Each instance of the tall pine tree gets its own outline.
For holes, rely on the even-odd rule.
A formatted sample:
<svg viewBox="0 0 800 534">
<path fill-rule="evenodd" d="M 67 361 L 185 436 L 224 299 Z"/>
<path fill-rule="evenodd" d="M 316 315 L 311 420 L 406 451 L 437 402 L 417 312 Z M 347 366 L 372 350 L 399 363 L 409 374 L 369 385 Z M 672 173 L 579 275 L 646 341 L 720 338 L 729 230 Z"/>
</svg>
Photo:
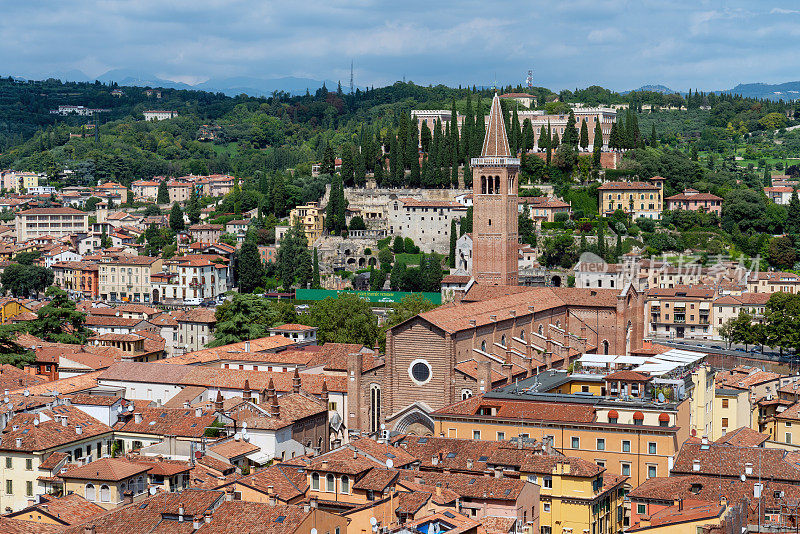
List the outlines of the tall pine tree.
<svg viewBox="0 0 800 534">
<path fill-rule="evenodd" d="M 589 144 L 588 129 L 587 124 L 585 118 L 584 118 L 581 123 L 580 136 L 579 145 L 582 151 L 587 151 Z M 599 128 L 599 122 L 598 125 Z"/>
</svg>

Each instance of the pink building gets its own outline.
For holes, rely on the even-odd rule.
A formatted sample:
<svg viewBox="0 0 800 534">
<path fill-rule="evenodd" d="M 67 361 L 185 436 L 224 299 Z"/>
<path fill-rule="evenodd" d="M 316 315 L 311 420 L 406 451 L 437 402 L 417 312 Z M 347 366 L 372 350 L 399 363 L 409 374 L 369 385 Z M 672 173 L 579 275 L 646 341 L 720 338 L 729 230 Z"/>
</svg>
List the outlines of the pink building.
<svg viewBox="0 0 800 534">
<path fill-rule="evenodd" d="M 701 193 L 693 189 L 685 189 L 682 193 L 665 198 L 667 210 L 680 210 L 701 211 L 709 213 L 713 212 L 719 216 L 721 213 L 722 198 L 709 193 Z"/>
</svg>

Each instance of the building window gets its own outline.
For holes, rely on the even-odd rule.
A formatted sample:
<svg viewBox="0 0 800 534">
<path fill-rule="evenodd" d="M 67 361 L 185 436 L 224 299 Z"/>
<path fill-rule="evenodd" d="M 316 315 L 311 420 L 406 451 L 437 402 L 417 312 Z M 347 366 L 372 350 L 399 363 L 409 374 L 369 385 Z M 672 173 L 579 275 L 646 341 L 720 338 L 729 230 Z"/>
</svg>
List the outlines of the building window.
<svg viewBox="0 0 800 534">
<path fill-rule="evenodd" d="M 654 442 L 648 442 L 648 454 L 652 454 L 653 455 L 657 454 L 657 444 Z"/>
<path fill-rule="evenodd" d="M 93 484 L 86 484 L 85 489 L 85 496 L 86 500 L 93 502 L 95 501 L 95 488 Z"/>
<path fill-rule="evenodd" d="M 378 384 L 372 384 L 370 387 L 370 428 L 371 432 L 375 432 L 379 429 L 381 416 L 381 386 Z"/>
<path fill-rule="evenodd" d="M 553 485 L 552 484 L 552 477 L 550 476 L 544 476 L 543 479 L 543 488 L 550 489 L 552 489 Z"/>
<path fill-rule="evenodd" d="M 431 373 L 431 368 L 427 361 L 421 359 L 413 361 L 409 367 L 409 375 L 414 382 L 418 385 L 422 385 L 426 383 L 430 380 L 432 372 Z"/>
<path fill-rule="evenodd" d="M 329 492 L 334 492 L 335 490 L 335 479 L 333 475 L 332 474 L 328 474 L 327 476 L 326 474 L 326 491 Z"/>
<path fill-rule="evenodd" d="M 26 470 L 30 471 L 33 470 L 33 461 L 31 458 L 27 458 L 26 461 Z"/>
<path fill-rule="evenodd" d="M 486 342 L 485 340 L 481 342 L 481 350 L 482 352 L 486 352 Z"/>
<path fill-rule="evenodd" d="M 579 449 L 580 447 L 580 441 L 579 437 L 572 437 L 571 440 L 571 448 L 574 449 Z"/>
<path fill-rule="evenodd" d="M 637 504 L 637 514 L 641 515 L 645 515 L 646 513 L 646 505 L 644 504 Z"/>
<path fill-rule="evenodd" d="M 26 481 L 26 496 L 31 497 L 33 496 L 33 482 L 31 481 Z"/>
<path fill-rule="evenodd" d="M 729 399 L 722 399 L 722 408 L 728 408 L 729 406 Z"/>
<path fill-rule="evenodd" d="M 13 480 L 7 479 L 6 482 L 6 494 L 8 495 L 12 495 L 13 493 Z"/>
<path fill-rule="evenodd" d="M 785 443 L 790 444 L 792 443 L 792 436 L 791 432 L 786 432 L 785 435 Z"/>
<path fill-rule="evenodd" d="M 648 478 L 656 478 L 657 476 L 657 467 L 654 465 L 648 465 Z"/>
<path fill-rule="evenodd" d="M 349 477 L 345 475 L 341 477 L 341 492 L 345 494 L 349 494 L 350 492 L 350 484 Z"/>
<path fill-rule="evenodd" d="M 551 510 L 551 503 L 543 503 L 543 511 L 549 513 Z"/>
<path fill-rule="evenodd" d="M 461 392 L 461 400 L 465 400 L 472 397 L 473 395 L 472 391 L 469 389 L 463 389 Z"/>
<path fill-rule="evenodd" d="M 12 458 L 10 457 L 6 457 L 5 462 L 6 469 L 12 469 Z"/>
<path fill-rule="evenodd" d="M 631 448 L 631 442 L 628 440 L 623 440 L 622 443 L 622 451 L 625 452 L 630 452 Z"/>
<path fill-rule="evenodd" d="M 631 465 L 628 463 L 625 463 L 621 464 L 621 474 L 624 476 L 630 476 L 630 471 Z"/>
<path fill-rule="evenodd" d="M 480 440 L 481 438 L 481 431 L 479 430 L 473 430 L 473 440 Z"/>
<path fill-rule="evenodd" d="M 319 474 L 315 472 L 316 473 L 312 473 L 311 480 L 311 486 L 313 490 L 319 490 L 320 484 L 320 478 Z"/>
<path fill-rule="evenodd" d="M 498 431 L 497 434 L 497 441 L 504 441 L 505 439 L 505 433 L 503 432 Z"/>
<path fill-rule="evenodd" d="M 537 476 L 535 475 L 527 475 L 527 481 L 531 483 L 537 483 Z"/>
<path fill-rule="evenodd" d="M 722 426 L 723 428 L 727 428 L 728 426 L 728 418 L 722 418 Z"/>
<path fill-rule="evenodd" d="M 597 441 L 597 450 L 605 450 L 605 439 L 601 438 L 598 438 Z"/>
</svg>

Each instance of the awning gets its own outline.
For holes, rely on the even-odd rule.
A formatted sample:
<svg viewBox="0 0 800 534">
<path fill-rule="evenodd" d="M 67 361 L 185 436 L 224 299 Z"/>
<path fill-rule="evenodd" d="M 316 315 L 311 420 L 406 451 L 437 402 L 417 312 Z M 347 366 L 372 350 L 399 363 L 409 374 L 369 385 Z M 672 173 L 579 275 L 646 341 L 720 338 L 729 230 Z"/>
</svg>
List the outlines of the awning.
<svg viewBox="0 0 800 534">
<path fill-rule="evenodd" d="M 267 463 L 274 458 L 268 453 L 260 450 L 252 452 L 244 456 L 253 462 L 259 465 L 263 465 Z"/>
</svg>

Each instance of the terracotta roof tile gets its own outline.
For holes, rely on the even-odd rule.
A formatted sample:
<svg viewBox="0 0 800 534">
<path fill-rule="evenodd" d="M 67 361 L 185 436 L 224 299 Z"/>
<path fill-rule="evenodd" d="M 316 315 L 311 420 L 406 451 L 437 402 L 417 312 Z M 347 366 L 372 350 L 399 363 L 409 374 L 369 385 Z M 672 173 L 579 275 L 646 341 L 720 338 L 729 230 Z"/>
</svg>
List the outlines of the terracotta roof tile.
<svg viewBox="0 0 800 534">
<path fill-rule="evenodd" d="M 101 481 L 112 481 L 117 482 L 148 471 L 151 467 L 131 462 L 127 459 L 111 458 L 103 458 L 88 463 L 81 466 L 68 467 L 67 471 L 61 474 L 61 478 L 68 479 L 94 480 Z"/>
</svg>

